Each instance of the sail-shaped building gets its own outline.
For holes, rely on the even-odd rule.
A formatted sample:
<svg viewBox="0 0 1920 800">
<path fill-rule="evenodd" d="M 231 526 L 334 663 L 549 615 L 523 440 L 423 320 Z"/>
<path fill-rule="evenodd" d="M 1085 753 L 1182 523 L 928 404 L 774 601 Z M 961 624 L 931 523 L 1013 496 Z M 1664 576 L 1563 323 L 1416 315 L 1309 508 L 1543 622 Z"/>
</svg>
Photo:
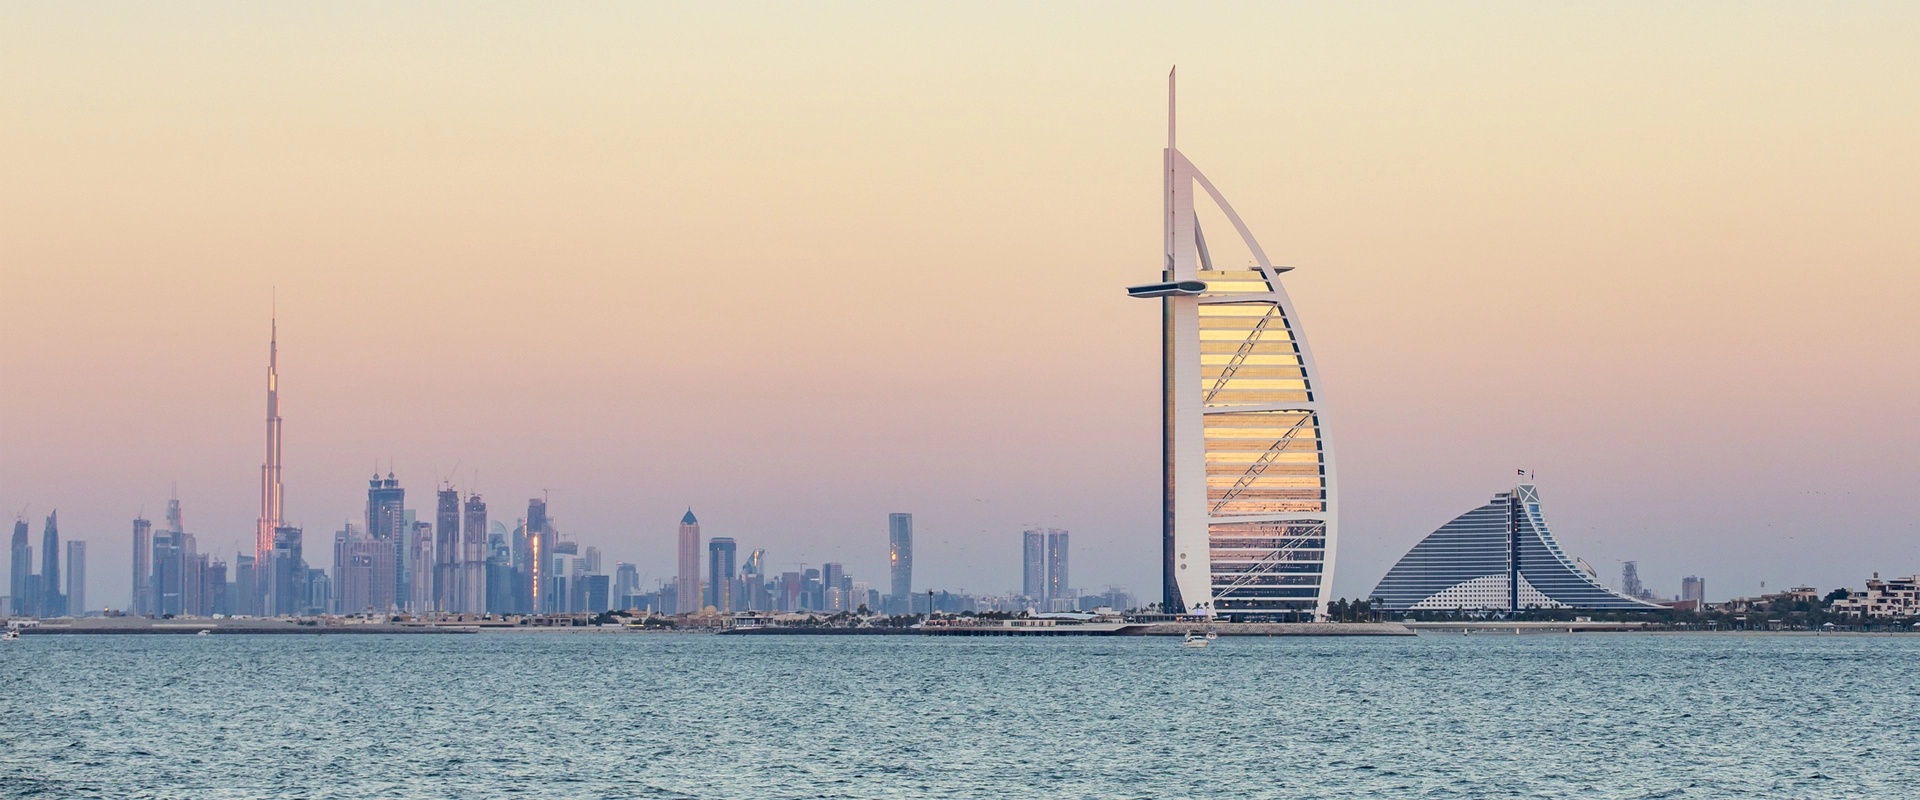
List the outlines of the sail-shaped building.
<svg viewBox="0 0 1920 800">
<path fill-rule="evenodd" d="M 1510 491 L 1497 494 L 1487 503 L 1455 518 L 1424 538 L 1391 568 L 1371 594 L 1388 610 L 1467 610 L 1512 611 L 1529 609 L 1656 610 L 1662 607 L 1605 587 L 1579 560 L 1565 553 L 1556 541 L 1542 511 L 1539 492 L 1533 484 L 1520 484 Z"/>
<path fill-rule="evenodd" d="M 1168 145 L 1164 152 L 1163 272 L 1157 282 L 1128 287 L 1130 296 L 1160 299 L 1163 316 L 1163 605 L 1168 610 L 1245 621 L 1309 620 L 1325 615 L 1334 571 L 1337 501 L 1333 455 L 1324 426 L 1318 371 L 1280 277 L 1292 267 L 1275 266 L 1227 200 L 1176 146 L 1173 79 L 1169 78 Z M 1195 212 L 1195 185 L 1215 203 L 1251 253 L 1253 264 L 1242 267 L 1215 266 Z"/>
</svg>

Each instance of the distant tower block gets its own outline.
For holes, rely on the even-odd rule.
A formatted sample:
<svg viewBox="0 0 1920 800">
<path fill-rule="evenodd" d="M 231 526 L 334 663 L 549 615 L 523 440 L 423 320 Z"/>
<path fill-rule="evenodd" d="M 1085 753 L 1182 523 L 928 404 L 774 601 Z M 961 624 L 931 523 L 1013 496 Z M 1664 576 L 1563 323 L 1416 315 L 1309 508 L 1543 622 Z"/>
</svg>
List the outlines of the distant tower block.
<svg viewBox="0 0 1920 800">
<path fill-rule="evenodd" d="M 897 604 L 904 609 L 910 600 L 913 551 L 912 544 L 912 513 L 890 513 L 889 518 L 889 602 Z"/>
<path fill-rule="evenodd" d="M 678 533 L 678 563 L 676 593 L 676 613 L 685 614 L 698 613 L 702 599 L 700 567 L 700 527 L 697 519 L 689 508 L 680 522 Z"/>
<path fill-rule="evenodd" d="M 1293 268 L 1274 265 L 1226 199 L 1176 146 L 1173 78 L 1169 76 L 1168 144 L 1163 156 L 1163 270 L 1157 282 L 1128 287 L 1131 296 L 1160 299 L 1163 319 L 1163 601 L 1167 610 L 1216 615 L 1238 621 L 1287 621 L 1324 617 L 1333 580 L 1337 537 L 1334 456 L 1324 427 L 1319 374 L 1279 275 Z M 1215 265 L 1195 212 L 1196 183 L 1213 200 L 1251 254 L 1251 266 Z"/>
</svg>

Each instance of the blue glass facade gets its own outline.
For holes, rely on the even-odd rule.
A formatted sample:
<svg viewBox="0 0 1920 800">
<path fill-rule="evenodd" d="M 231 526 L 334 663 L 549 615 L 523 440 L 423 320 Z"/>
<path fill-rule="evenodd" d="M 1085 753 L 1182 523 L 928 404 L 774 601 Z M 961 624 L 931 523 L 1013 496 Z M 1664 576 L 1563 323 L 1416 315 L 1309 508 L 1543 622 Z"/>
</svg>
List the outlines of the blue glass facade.
<svg viewBox="0 0 1920 800">
<path fill-rule="evenodd" d="M 1415 545 L 1383 578 L 1372 593 L 1389 610 L 1436 609 L 1481 609 L 1514 610 L 1532 607 L 1608 610 L 1647 610 L 1661 607 L 1621 594 L 1599 583 L 1558 546 L 1544 517 L 1537 488 L 1524 483 L 1512 491 L 1497 494 L 1489 502 L 1450 521 Z"/>
</svg>

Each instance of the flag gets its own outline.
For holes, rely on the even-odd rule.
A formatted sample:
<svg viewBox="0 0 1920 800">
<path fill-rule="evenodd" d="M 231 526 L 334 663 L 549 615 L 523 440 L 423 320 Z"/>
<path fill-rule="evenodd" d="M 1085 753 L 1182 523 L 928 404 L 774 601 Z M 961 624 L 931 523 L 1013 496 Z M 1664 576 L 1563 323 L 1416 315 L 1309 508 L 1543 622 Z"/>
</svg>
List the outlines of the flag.
<svg viewBox="0 0 1920 800">
<path fill-rule="evenodd" d="M 1524 477 L 1527 473 L 1525 469 L 1520 469 L 1516 471 L 1518 475 Z"/>
</svg>

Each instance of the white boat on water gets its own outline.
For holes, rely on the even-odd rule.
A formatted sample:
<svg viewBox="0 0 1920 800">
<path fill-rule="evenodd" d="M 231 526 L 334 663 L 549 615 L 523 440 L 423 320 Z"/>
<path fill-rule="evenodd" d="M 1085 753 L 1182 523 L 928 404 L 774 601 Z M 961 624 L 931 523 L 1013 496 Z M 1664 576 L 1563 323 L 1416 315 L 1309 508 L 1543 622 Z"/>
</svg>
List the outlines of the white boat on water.
<svg viewBox="0 0 1920 800">
<path fill-rule="evenodd" d="M 212 631 L 206 628 L 202 628 L 195 634 L 198 636 L 208 636 L 212 635 Z"/>
<path fill-rule="evenodd" d="M 10 641 L 17 640 L 21 637 L 17 628 L 7 628 L 4 632 L 0 632 L 0 641 Z"/>
<path fill-rule="evenodd" d="M 1211 640 L 1216 636 L 1210 632 L 1204 636 L 1198 635 L 1192 631 L 1187 631 L 1184 636 L 1182 647 L 1187 648 L 1204 648 L 1208 646 Z"/>
</svg>

